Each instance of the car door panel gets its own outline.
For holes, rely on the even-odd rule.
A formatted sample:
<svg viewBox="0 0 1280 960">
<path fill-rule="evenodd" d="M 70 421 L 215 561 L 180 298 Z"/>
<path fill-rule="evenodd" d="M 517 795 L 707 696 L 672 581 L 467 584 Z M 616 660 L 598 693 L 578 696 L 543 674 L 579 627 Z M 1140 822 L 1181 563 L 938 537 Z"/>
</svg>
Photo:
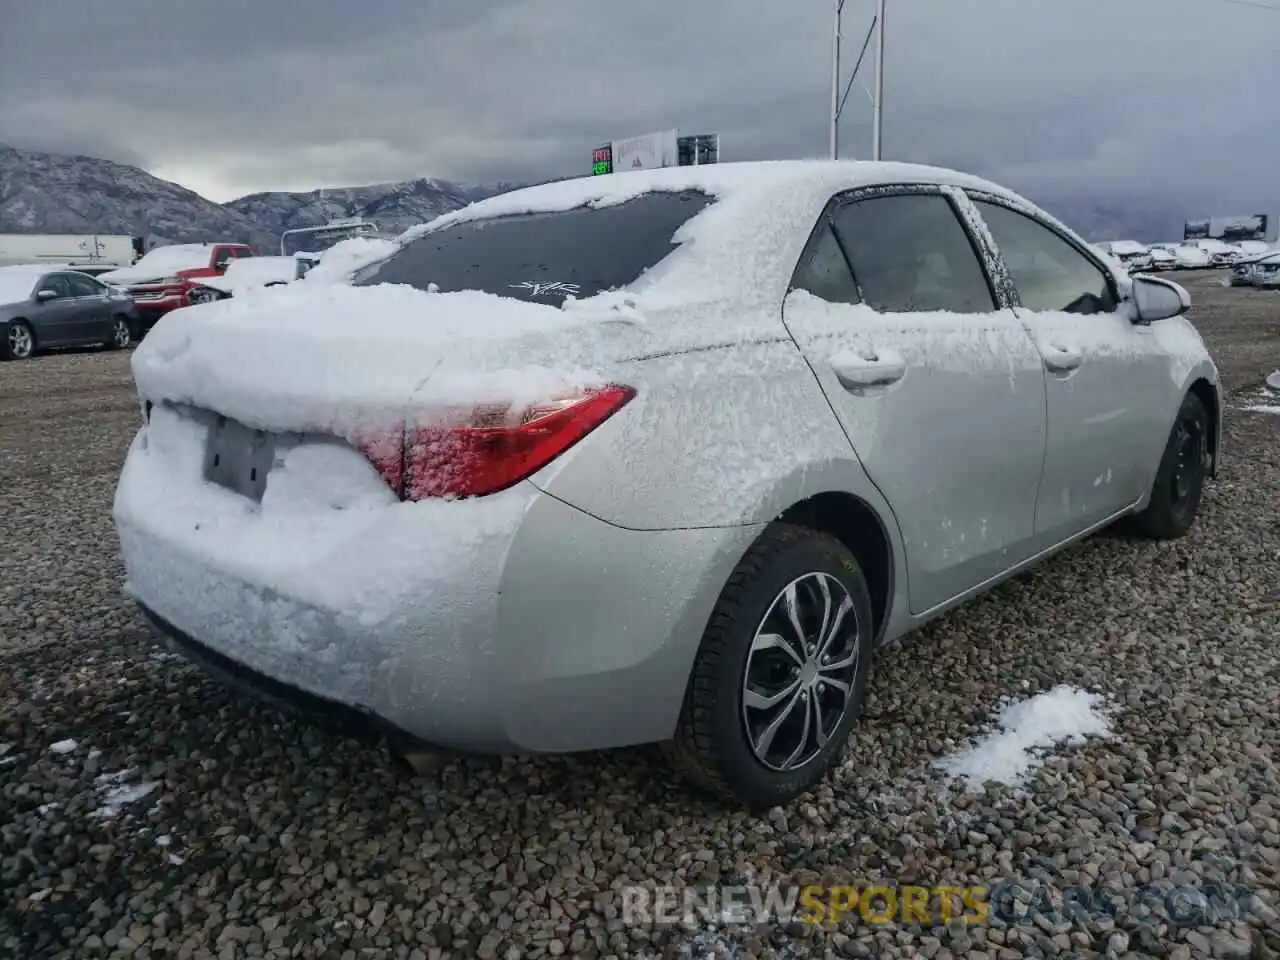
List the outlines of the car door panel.
<svg viewBox="0 0 1280 960">
<path fill-rule="evenodd" d="M 1163 440 L 1161 424 L 1169 374 L 1165 356 L 1149 328 L 1134 323 L 1108 272 L 1079 246 L 1039 219 L 990 198 L 975 197 L 976 205 L 1011 276 L 1019 300 L 1014 309 L 1034 341 L 1044 363 L 1047 419 L 1045 468 L 1037 504 L 1037 541 L 1043 549 L 1092 527 L 1134 504 L 1145 494 L 1150 483 L 1153 443 Z"/>
<path fill-rule="evenodd" d="M 67 277 L 75 302 L 74 338 L 80 343 L 102 342 L 109 341 L 111 322 L 106 288 L 90 278 L 73 274 Z"/>
<path fill-rule="evenodd" d="M 983 274 L 963 228 L 941 192 L 909 194 L 936 204 L 926 216 L 922 204 L 864 207 L 862 216 L 845 215 L 853 205 L 901 196 L 889 191 L 864 191 L 843 199 L 830 210 L 831 237 L 817 230 L 805 257 L 822 268 L 803 272 L 784 305 L 784 321 L 806 356 L 868 475 L 891 506 L 903 537 L 911 612 L 920 615 L 1030 557 L 1034 533 L 1035 499 L 1044 457 L 1044 371 L 1034 344 L 1011 310 L 998 306 L 985 279 L 982 290 L 963 295 L 958 311 L 941 310 L 956 291 L 941 292 L 939 285 L 973 289 L 973 282 L 948 279 L 947 271 L 960 263 L 959 242 L 973 262 L 963 269 Z M 877 259 L 869 253 L 882 239 L 868 235 L 905 219 L 934 230 L 940 221 L 951 242 L 940 249 Z M 856 292 L 842 293 L 837 279 L 844 252 L 852 262 Z M 909 288 L 908 302 L 893 304 L 894 292 Z M 836 232 L 842 223 L 849 235 L 843 243 Z"/>
<path fill-rule="evenodd" d="M 49 274 L 37 284 L 36 291 L 51 288 L 58 296 L 54 299 L 33 303 L 31 318 L 37 342 L 41 346 L 63 346 L 76 342 L 77 306 L 65 276 L 61 274 Z"/>
</svg>

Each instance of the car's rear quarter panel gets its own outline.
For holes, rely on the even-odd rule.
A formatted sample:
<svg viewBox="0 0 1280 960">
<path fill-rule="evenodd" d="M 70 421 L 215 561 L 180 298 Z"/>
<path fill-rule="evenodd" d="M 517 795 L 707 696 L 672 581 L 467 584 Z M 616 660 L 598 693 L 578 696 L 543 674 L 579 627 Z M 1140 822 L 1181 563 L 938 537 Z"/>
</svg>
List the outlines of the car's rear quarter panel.
<svg viewBox="0 0 1280 960">
<path fill-rule="evenodd" d="M 611 523 L 640 531 L 764 522 L 789 505 L 780 501 L 804 491 L 788 479 L 833 461 L 856 463 L 852 449 L 804 358 L 791 340 L 778 337 L 771 341 L 695 351 L 619 364 L 612 369 L 613 378 L 637 387 L 636 399 L 533 481 L 553 495 Z"/>
</svg>

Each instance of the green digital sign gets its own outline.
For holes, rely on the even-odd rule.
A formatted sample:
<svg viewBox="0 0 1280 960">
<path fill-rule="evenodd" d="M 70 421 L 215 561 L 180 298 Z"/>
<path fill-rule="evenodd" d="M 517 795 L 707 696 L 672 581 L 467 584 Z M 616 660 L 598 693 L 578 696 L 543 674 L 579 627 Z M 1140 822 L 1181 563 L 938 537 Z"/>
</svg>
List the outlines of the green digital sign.
<svg viewBox="0 0 1280 960">
<path fill-rule="evenodd" d="M 612 150 L 611 146 L 604 146 L 594 150 L 593 155 L 593 175 L 611 174 L 613 170 L 612 159 Z"/>
</svg>

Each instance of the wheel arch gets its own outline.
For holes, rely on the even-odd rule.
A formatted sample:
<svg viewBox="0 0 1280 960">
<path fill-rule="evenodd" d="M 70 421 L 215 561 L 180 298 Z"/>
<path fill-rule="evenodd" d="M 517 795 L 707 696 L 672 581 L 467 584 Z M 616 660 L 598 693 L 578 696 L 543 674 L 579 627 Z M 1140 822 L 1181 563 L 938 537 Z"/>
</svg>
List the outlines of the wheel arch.
<svg viewBox="0 0 1280 960">
<path fill-rule="evenodd" d="M 762 524 L 777 522 L 800 526 L 833 536 L 853 553 L 862 568 L 871 594 L 876 640 L 880 643 L 894 622 L 895 602 L 907 584 L 904 552 L 899 528 L 891 507 L 855 457 L 839 457 L 798 466 L 774 484 L 745 519 Z"/>
<path fill-rule="evenodd" d="M 866 500 L 847 491 L 829 490 L 809 496 L 786 509 L 776 518 L 776 522 L 802 527 L 832 536 L 850 551 L 857 560 L 867 584 L 871 599 L 874 633 L 878 644 L 889 622 L 897 580 L 894 544 L 883 518 Z"/>
<path fill-rule="evenodd" d="M 1204 376 L 1198 376 L 1189 385 L 1186 392 L 1195 395 L 1205 407 L 1208 416 L 1210 463 L 1210 477 L 1218 477 L 1222 426 L 1222 408 L 1220 391 L 1217 385 Z"/>
</svg>

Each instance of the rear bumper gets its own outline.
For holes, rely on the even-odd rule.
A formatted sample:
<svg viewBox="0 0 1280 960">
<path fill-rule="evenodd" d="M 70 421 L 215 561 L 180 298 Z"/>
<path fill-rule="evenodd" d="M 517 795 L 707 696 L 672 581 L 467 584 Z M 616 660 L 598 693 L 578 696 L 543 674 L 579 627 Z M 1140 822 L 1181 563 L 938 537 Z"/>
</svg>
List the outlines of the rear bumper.
<svg viewBox="0 0 1280 960">
<path fill-rule="evenodd" d="M 666 739 L 674 731 L 694 654 L 719 593 L 758 527 L 634 532 L 603 522 L 525 484 L 480 500 L 272 515 L 180 468 L 199 453 L 188 441 L 158 435 L 146 449 L 150 427 L 138 435 L 126 461 L 113 510 L 131 592 L 158 630 L 188 656 L 244 689 L 363 734 L 473 753 L 545 753 L 612 748 Z"/>
<path fill-rule="evenodd" d="M 373 713 L 336 700 L 311 694 L 299 687 L 273 678 L 245 664 L 230 658 L 197 640 L 140 603 L 140 611 L 173 652 L 178 653 L 207 673 L 240 693 L 296 716 L 307 722 L 336 734 L 372 743 L 386 743 L 396 750 L 437 750 L 439 746 L 426 743 Z"/>
</svg>

